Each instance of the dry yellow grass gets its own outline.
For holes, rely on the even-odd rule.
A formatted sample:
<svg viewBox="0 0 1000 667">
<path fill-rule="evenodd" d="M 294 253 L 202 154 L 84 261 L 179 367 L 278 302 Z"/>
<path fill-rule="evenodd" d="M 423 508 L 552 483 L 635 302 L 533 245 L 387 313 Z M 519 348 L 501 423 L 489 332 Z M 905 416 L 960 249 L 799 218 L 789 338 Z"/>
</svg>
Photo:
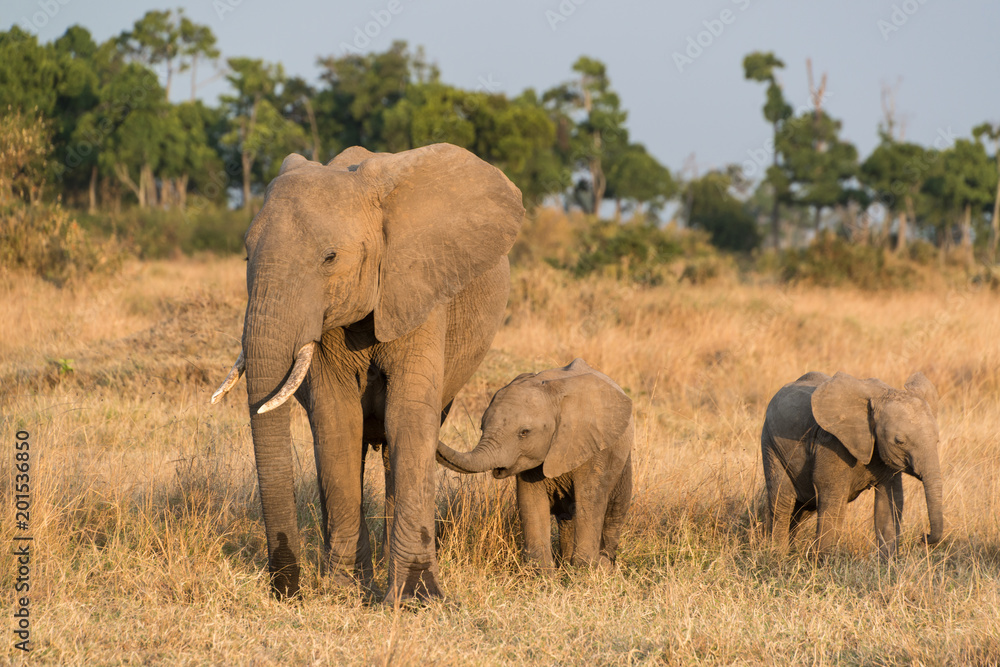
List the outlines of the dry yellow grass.
<svg viewBox="0 0 1000 667">
<path fill-rule="evenodd" d="M 548 268 L 515 271 L 509 319 L 480 370 L 460 395 L 442 436 L 460 448 L 473 445 L 480 415 L 492 393 L 520 372 L 552 367 L 582 356 L 627 388 L 635 402 L 638 427 L 635 496 L 615 572 L 568 571 L 544 578 L 520 570 L 512 483 L 440 472 L 440 569 L 449 600 L 414 613 L 363 604 L 356 594 L 335 590 L 317 572 L 321 542 L 311 441 L 300 409 L 293 423 L 300 517 L 307 548 L 304 600 L 293 605 L 274 602 L 267 596 L 263 539 L 244 389 L 214 408 L 206 401 L 237 353 L 244 301 L 243 262 L 231 259 L 131 264 L 122 276 L 62 291 L 22 275 L 0 276 L 0 504 L 0 590 L 9 602 L 14 584 L 12 474 L 14 433 L 30 430 L 33 456 L 32 662 L 52 664 L 481 664 L 512 663 L 571 664 L 745 663 L 792 664 L 997 664 L 1000 657 L 1000 461 L 996 425 L 1000 420 L 1000 314 L 995 293 L 970 289 L 908 293 L 875 293 L 746 285 L 672 286 L 642 289 L 602 280 L 575 282 Z M 940 420 L 948 534 L 943 545 L 929 552 L 917 542 L 927 525 L 919 483 L 908 480 L 903 553 L 889 569 L 875 558 L 871 493 L 853 503 L 841 553 L 819 568 L 804 555 L 808 526 L 792 555 L 782 559 L 767 552 L 762 526 L 759 430 L 766 402 L 778 387 L 810 369 L 879 377 L 898 387 L 913 370 L 924 370 L 942 394 Z M 371 458 L 367 497 L 374 530 L 379 529 L 381 471 Z M 0 657 L 16 662 L 10 615 L 5 613 Z"/>
</svg>

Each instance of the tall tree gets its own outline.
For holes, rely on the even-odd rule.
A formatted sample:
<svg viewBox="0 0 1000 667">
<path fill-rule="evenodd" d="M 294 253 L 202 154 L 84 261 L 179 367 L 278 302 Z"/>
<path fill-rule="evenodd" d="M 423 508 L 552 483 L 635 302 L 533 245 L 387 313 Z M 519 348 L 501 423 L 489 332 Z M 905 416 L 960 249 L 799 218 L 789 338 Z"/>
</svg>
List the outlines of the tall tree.
<svg viewBox="0 0 1000 667">
<path fill-rule="evenodd" d="M 732 180 L 728 173 L 717 171 L 710 171 L 700 178 L 696 178 L 685 184 L 685 198 L 688 202 L 687 215 L 689 226 L 706 230 L 711 236 L 711 243 L 719 248 L 736 251 L 751 251 L 760 244 L 760 236 L 755 219 L 744 203 L 734 197 L 731 192 Z"/>
<path fill-rule="evenodd" d="M 268 180 L 276 173 L 282 157 L 289 152 L 303 150 L 307 143 L 304 131 L 295 123 L 283 117 L 275 105 L 278 91 L 284 79 L 282 66 L 267 64 L 260 59 L 240 58 L 230 58 L 228 62 L 231 72 L 227 77 L 236 94 L 221 98 L 227 109 L 233 128 L 222 138 L 222 142 L 232 147 L 239 153 L 242 173 L 243 209 L 249 210 L 251 203 L 251 187 L 255 165 L 261 170 L 262 180 Z"/>
<path fill-rule="evenodd" d="M 409 85 L 415 76 L 427 76 L 431 80 L 437 80 L 437 70 L 424 64 L 421 53 L 411 54 L 405 41 L 394 41 L 387 52 L 361 55 L 351 54 L 340 57 L 331 56 L 318 59 L 318 65 L 323 69 L 320 78 L 328 85 L 317 93 L 315 100 L 317 119 L 320 134 L 332 143 L 331 152 L 335 153 L 354 145 L 360 145 L 376 152 L 387 149 L 384 136 L 385 114 L 405 97 Z"/>
<path fill-rule="evenodd" d="M 669 198 L 676 194 L 677 187 L 669 170 L 653 157 L 642 144 L 633 143 L 610 155 L 607 171 L 607 193 L 615 199 L 616 219 L 620 218 L 624 202 L 630 202 L 640 210 L 644 205 L 653 210 L 661 208 Z"/>
<path fill-rule="evenodd" d="M 776 145 L 776 151 L 782 154 L 783 160 L 778 169 L 783 171 L 789 187 L 788 202 L 794 205 L 813 208 L 814 212 L 814 229 L 819 232 L 822 209 L 846 203 L 847 182 L 855 176 L 857 169 L 857 151 L 853 145 L 838 138 L 841 122 L 832 118 L 820 109 L 815 109 L 785 122 Z"/>
<path fill-rule="evenodd" d="M 943 175 L 941 192 L 944 202 L 960 216 L 961 243 L 967 262 L 971 263 L 973 258 L 972 243 L 973 214 L 979 214 L 983 208 L 993 202 L 997 179 L 997 169 L 981 143 L 959 138 L 943 155 L 942 166 Z"/>
<path fill-rule="evenodd" d="M 216 37 L 208 26 L 195 23 L 181 13 L 178 29 L 180 43 L 181 71 L 190 70 L 191 89 L 190 94 L 190 101 L 194 102 L 198 88 L 203 84 L 197 81 L 197 72 L 199 60 L 203 59 L 212 62 L 219 58 L 220 52 L 216 45 Z"/>
<path fill-rule="evenodd" d="M 916 203 L 929 173 L 926 167 L 928 161 L 925 149 L 917 144 L 893 140 L 889 134 L 883 134 L 883 140 L 861 166 L 859 172 L 860 181 L 874 192 L 874 200 L 886 209 L 885 225 L 887 230 L 894 217 L 898 219 L 896 252 L 904 252 L 908 241 L 908 224 L 916 226 Z"/>
<path fill-rule="evenodd" d="M 996 169 L 1000 175 L 1000 124 L 983 123 L 973 128 L 973 134 L 979 142 L 988 139 L 992 142 Z M 989 257 L 991 263 L 995 263 L 1000 232 L 1000 178 L 998 178 L 995 193 L 991 221 L 991 232 Z"/>
<path fill-rule="evenodd" d="M 582 55 L 571 68 L 579 78 L 547 91 L 542 98 L 553 113 L 557 124 L 557 144 L 570 170 L 584 169 L 589 177 L 587 181 L 577 183 L 576 191 L 589 190 L 590 205 L 584 208 L 599 215 L 607 186 L 606 167 L 606 156 L 624 149 L 628 144 L 628 133 L 624 126 L 628 113 L 621 109 L 619 96 L 611 89 L 606 67 L 602 62 Z"/>
<path fill-rule="evenodd" d="M 780 204 L 787 200 L 789 192 L 789 182 L 779 168 L 779 137 L 784 122 L 793 115 L 792 107 L 786 102 L 775 71 L 785 67 L 784 63 L 771 52 L 753 52 L 745 57 L 743 61 L 745 79 L 767 83 L 766 100 L 763 109 L 764 117 L 772 126 L 773 131 L 772 146 L 772 165 L 768 170 L 766 179 L 774 191 L 771 215 L 771 233 L 773 247 L 778 248 L 780 244 Z"/>
</svg>

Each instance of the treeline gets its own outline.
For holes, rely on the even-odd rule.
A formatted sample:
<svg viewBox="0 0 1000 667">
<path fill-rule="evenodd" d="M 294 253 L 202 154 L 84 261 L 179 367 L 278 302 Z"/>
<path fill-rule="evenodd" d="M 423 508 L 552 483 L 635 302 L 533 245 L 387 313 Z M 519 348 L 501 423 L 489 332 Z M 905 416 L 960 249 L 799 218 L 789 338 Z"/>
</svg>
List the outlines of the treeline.
<svg viewBox="0 0 1000 667">
<path fill-rule="evenodd" d="M 125 32 L 100 44 L 80 25 L 47 44 L 17 27 L 0 34 L 0 107 L 8 134 L 31 133 L 34 122 L 44 138 L 32 151 L 6 156 L 0 180 L 0 203 L 60 198 L 65 205 L 87 213 L 239 207 L 249 211 L 290 151 L 324 162 L 352 144 L 390 153 L 441 141 L 464 146 L 502 169 L 521 188 L 529 208 L 546 202 L 618 222 L 626 214 L 655 226 L 665 212 L 692 228 L 703 228 L 717 248 L 747 252 L 765 244 L 775 247 L 803 246 L 821 230 L 831 230 L 849 243 L 904 251 L 917 238 L 944 251 L 958 245 L 972 258 L 974 242 L 991 259 L 996 252 L 1000 125 L 982 124 L 970 138 L 942 137 L 929 147 L 906 141 L 896 118 L 887 111 L 878 146 L 865 160 L 840 134 L 841 124 L 822 107 L 825 78 L 812 88 L 812 107 L 796 110 L 789 105 L 775 73 L 785 65 L 771 53 L 750 53 L 743 62 L 746 79 L 766 84 L 763 114 L 774 130 L 771 142 L 749 152 L 747 161 L 702 173 L 692 167 L 675 176 L 628 134 L 627 114 L 602 62 L 579 57 L 564 83 L 540 93 L 530 89 L 513 98 L 497 92 L 489 79 L 472 91 L 446 84 L 422 52 L 396 41 L 386 52 L 319 57 L 320 85 L 286 74 L 280 64 L 244 57 L 222 58 L 210 28 L 170 10 L 149 12 Z M 213 107 L 196 98 L 199 87 L 224 75 L 230 88 Z M 190 84 L 187 101 L 170 101 L 182 72 Z"/>
</svg>

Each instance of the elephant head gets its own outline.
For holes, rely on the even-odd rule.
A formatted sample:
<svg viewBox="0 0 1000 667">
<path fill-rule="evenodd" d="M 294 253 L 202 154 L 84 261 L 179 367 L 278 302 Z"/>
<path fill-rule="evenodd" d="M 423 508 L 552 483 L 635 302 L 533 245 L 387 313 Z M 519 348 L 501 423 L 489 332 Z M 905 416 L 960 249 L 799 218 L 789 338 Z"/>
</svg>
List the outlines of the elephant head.
<svg viewBox="0 0 1000 667">
<path fill-rule="evenodd" d="M 579 466 L 622 436 L 631 418 L 631 400 L 607 377 L 592 369 L 580 358 L 567 367 L 519 376 L 494 396 L 482 419 L 482 437 L 472 452 L 460 453 L 439 442 L 438 461 L 455 472 L 474 473 L 492 470 L 494 478 L 501 479 L 541 466 L 545 477 L 557 477 Z"/>
<path fill-rule="evenodd" d="M 384 343 L 401 338 L 422 324 L 434 308 L 458 294 L 468 283 L 504 259 L 518 231 L 523 213 L 520 193 L 499 170 L 460 147 L 438 144 L 395 154 L 376 154 L 359 147 L 348 149 L 325 166 L 295 154 L 288 156 L 266 191 L 264 203 L 245 235 L 248 298 L 240 357 L 211 401 L 216 402 L 246 373 L 252 432 L 272 569 L 297 572 L 297 566 L 274 562 L 279 544 L 276 526 L 294 526 L 288 398 L 300 388 L 325 331 L 360 323 L 372 328 L 377 341 Z M 293 562 L 298 540 L 287 535 L 289 557 Z M 281 595 L 281 577 L 275 577 L 275 588 Z"/>
<path fill-rule="evenodd" d="M 903 390 L 895 389 L 875 379 L 861 380 L 839 371 L 835 376 L 817 387 L 811 398 L 812 411 L 818 425 L 836 437 L 859 463 L 868 466 L 877 450 L 879 458 L 892 470 L 912 475 L 923 482 L 930 526 L 929 543 L 939 542 L 943 534 L 942 480 L 938 451 L 939 437 L 937 423 L 938 396 L 935 387 L 922 373 L 916 373 L 908 379 Z"/>
</svg>

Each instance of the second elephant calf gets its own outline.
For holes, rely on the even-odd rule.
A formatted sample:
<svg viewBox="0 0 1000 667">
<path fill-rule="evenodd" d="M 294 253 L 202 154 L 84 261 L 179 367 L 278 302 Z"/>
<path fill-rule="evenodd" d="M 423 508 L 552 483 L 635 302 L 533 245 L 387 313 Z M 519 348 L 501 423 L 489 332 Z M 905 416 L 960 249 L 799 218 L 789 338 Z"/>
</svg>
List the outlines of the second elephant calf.
<svg viewBox="0 0 1000 667">
<path fill-rule="evenodd" d="M 517 474 L 517 502 L 524 535 L 526 561 L 548 569 L 554 565 L 550 536 L 550 515 L 557 516 L 562 560 L 576 565 L 614 562 L 623 520 L 631 501 L 632 474 L 631 456 L 634 434 L 631 400 L 610 378 L 590 367 L 582 358 L 564 367 L 520 376 L 496 393 L 482 419 L 482 438 L 473 451 L 461 454 L 441 443 L 438 448 L 438 462 L 460 473 L 492 472 L 497 480 Z"/>
</svg>

